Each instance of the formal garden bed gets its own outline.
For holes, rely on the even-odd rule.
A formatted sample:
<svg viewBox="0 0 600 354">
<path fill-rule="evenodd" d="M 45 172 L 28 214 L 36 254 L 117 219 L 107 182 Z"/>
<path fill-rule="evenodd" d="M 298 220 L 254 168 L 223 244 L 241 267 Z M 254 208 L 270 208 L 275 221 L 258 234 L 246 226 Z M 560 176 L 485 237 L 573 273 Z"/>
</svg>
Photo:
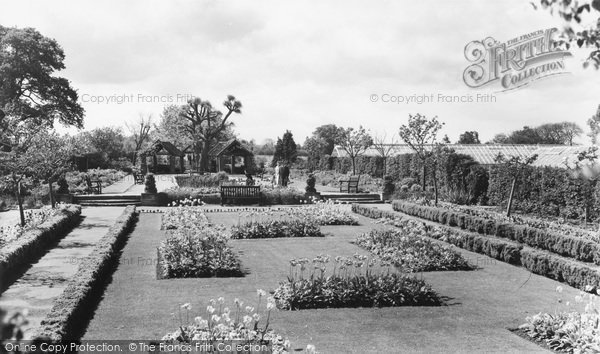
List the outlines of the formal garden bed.
<svg viewBox="0 0 600 354">
<path fill-rule="evenodd" d="M 166 230 L 166 236 L 157 249 L 157 278 L 214 277 L 243 276 L 240 262 L 237 255 L 229 245 L 230 233 L 225 227 L 211 224 L 201 208 L 195 207 L 179 207 L 166 210 L 162 217 L 162 228 Z"/>
<path fill-rule="evenodd" d="M 404 274 L 391 269 L 391 263 L 383 260 L 371 259 L 362 255 L 356 254 L 351 257 L 338 256 L 332 259 L 326 255 L 320 255 L 311 260 L 304 258 L 290 260 L 290 273 L 287 279 L 273 292 L 278 308 L 289 310 L 328 308 L 361 307 L 420 306 L 438 306 L 444 303 L 434 290 L 421 279 L 417 279 L 414 275 Z M 328 264 L 331 260 L 334 268 L 328 274 Z"/>
</svg>

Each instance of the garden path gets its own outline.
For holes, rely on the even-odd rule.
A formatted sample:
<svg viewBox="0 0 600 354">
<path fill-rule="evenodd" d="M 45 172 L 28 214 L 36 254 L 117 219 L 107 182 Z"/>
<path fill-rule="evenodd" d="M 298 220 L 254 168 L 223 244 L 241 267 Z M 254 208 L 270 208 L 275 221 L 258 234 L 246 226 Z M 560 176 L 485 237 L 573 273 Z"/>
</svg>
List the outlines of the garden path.
<svg viewBox="0 0 600 354">
<path fill-rule="evenodd" d="M 176 187 L 177 185 L 174 177 L 177 176 L 174 174 L 157 174 L 155 176 L 157 191 L 160 192 L 164 191 L 172 187 Z M 141 184 L 134 184 L 132 183 L 130 187 L 125 191 L 121 194 L 132 195 L 139 195 L 144 192 L 145 185 Z"/>
<path fill-rule="evenodd" d="M 6 211 L 0 212 L 0 227 L 5 226 L 11 226 L 16 224 L 19 223 L 19 211 L 17 210 L 10 210 Z"/>
<path fill-rule="evenodd" d="M 565 289 L 561 295 L 566 300 L 572 300 L 579 290 L 543 277 L 534 275 L 523 269 L 478 254 L 456 249 L 480 269 L 474 271 L 436 272 L 422 273 L 423 278 L 441 294 L 450 298 L 448 306 L 438 307 L 414 307 L 306 310 L 276 312 L 272 319 L 272 327 L 291 339 L 294 348 L 303 348 L 310 342 L 322 353 L 441 352 L 473 352 L 522 353 L 545 352 L 540 347 L 511 333 L 507 328 L 513 328 L 523 323 L 526 316 L 542 311 L 551 312 L 556 311 L 558 295 L 555 290 L 559 284 Z M 361 226 L 327 226 L 322 228 L 329 236 L 322 238 L 274 239 L 258 240 L 232 240 L 232 246 L 239 252 L 243 264 L 250 273 L 244 278 L 178 279 L 156 280 L 156 248 L 165 235 L 160 228 L 160 214 L 142 214 L 123 252 L 120 263 L 83 339 L 107 339 L 159 338 L 179 325 L 178 317 L 179 305 L 188 302 L 192 304 L 194 316 L 202 313 L 209 299 L 223 296 L 230 302 L 237 297 L 251 304 L 256 300 L 256 288 L 272 290 L 287 276 L 290 258 L 313 257 L 319 254 L 346 255 L 365 252 L 351 243 L 360 234 L 380 225 L 373 224 L 371 219 L 360 217 Z M 238 221 L 236 213 L 209 213 L 209 218 L 216 223 L 232 224 Z"/>
<path fill-rule="evenodd" d="M 79 259 L 89 255 L 98 240 L 106 233 L 123 211 L 123 208 L 116 207 L 110 208 L 84 208 L 82 210 L 82 222 L 63 238 L 58 244 L 35 263 L 15 282 L 0 295 L 0 306 L 10 314 L 16 311 L 28 310 L 27 318 L 29 323 L 26 327 L 25 335 L 30 335 L 35 327 L 39 325 L 51 308 L 55 299 L 59 296 L 66 287 L 69 279 L 77 272 Z"/>
</svg>

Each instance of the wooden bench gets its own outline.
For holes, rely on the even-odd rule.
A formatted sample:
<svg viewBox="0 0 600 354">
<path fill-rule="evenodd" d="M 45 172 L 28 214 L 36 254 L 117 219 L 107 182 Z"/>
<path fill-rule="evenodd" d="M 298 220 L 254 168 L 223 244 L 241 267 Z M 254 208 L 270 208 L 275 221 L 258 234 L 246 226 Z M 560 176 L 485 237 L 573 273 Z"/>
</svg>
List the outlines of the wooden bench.
<svg viewBox="0 0 600 354">
<path fill-rule="evenodd" d="M 86 180 L 88 194 L 101 194 L 102 192 L 102 184 L 100 180 L 92 180 L 88 178 Z"/>
<path fill-rule="evenodd" d="M 227 203 L 244 202 L 261 203 L 261 195 L 260 186 L 231 185 L 221 185 L 220 189 L 221 201 L 221 206 Z"/>
<path fill-rule="evenodd" d="M 340 192 L 343 192 L 350 193 L 353 191 L 358 194 L 358 188 L 360 176 L 351 176 L 346 180 L 341 180 L 339 181 L 340 185 Z"/>
</svg>

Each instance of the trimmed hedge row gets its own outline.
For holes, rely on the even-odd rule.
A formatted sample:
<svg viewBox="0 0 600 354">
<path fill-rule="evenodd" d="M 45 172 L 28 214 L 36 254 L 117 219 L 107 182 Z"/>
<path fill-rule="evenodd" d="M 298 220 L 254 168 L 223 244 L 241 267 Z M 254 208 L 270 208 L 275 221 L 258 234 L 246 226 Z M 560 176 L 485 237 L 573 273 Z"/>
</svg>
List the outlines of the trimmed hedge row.
<svg viewBox="0 0 600 354">
<path fill-rule="evenodd" d="M 520 265 L 520 252 L 522 247 L 514 243 L 457 230 L 444 226 L 438 226 L 433 228 L 428 234 L 428 236 L 442 241 L 450 243 L 466 250 L 486 255 L 492 258 L 516 265 Z M 352 211 L 361 215 L 375 219 L 384 218 L 402 218 L 396 213 L 363 206 L 356 204 L 352 204 Z"/>
<path fill-rule="evenodd" d="M 506 238 L 532 247 L 550 251 L 559 255 L 585 262 L 591 262 L 600 265 L 600 245 L 590 240 L 578 237 L 558 234 L 557 233 L 528 226 L 477 217 L 465 213 L 439 208 L 398 201 L 394 201 L 393 206 L 394 210 L 450 226 L 456 226 L 469 231 Z"/>
<path fill-rule="evenodd" d="M 135 224 L 137 215 L 135 206 L 128 206 L 112 227 L 108 231 L 98 242 L 94 249 L 80 264 L 77 272 L 61 295 L 56 299 L 52 308 L 33 337 L 38 341 L 45 341 L 58 342 L 66 340 L 77 340 L 81 333 L 89 319 L 89 311 L 94 308 L 100 296 L 106 280 L 112 273 L 119 256 L 119 252 L 126 243 L 129 233 Z"/>
<path fill-rule="evenodd" d="M 493 258 L 516 265 L 520 265 L 532 272 L 570 285 L 577 288 L 591 292 L 600 288 L 600 270 L 593 266 L 584 264 L 542 251 L 522 247 L 509 242 L 464 231 L 453 229 L 447 226 L 435 227 L 436 231 L 442 229 L 448 234 L 434 231 L 430 236 L 453 244 L 467 250 L 487 255 Z M 383 211 L 355 204 L 351 209 L 357 213 L 371 218 L 392 217 L 396 218 L 400 216 L 391 212 Z"/>
<path fill-rule="evenodd" d="M 600 271 L 589 266 L 582 264 L 553 255 L 547 254 L 531 249 L 523 249 L 521 252 L 521 260 L 523 267 L 534 273 L 565 283 L 577 288 L 588 291 L 593 291 L 600 288 Z"/>
<path fill-rule="evenodd" d="M 53 217 L 43 223 L 37 227 L 27 231 L 15 241 L 4 246 L 0 251 L 0 291 L 4 290 L 15 280 L 14 277 L 19 274 L 18 269 L 29 263 L 33 262 L 46 252 L 49 246 L 62 238 L 74 227 L 80 222 L 81 207 L 77 205 L 66 205 L 62 211 L 62 215 Z"/>
</svg>

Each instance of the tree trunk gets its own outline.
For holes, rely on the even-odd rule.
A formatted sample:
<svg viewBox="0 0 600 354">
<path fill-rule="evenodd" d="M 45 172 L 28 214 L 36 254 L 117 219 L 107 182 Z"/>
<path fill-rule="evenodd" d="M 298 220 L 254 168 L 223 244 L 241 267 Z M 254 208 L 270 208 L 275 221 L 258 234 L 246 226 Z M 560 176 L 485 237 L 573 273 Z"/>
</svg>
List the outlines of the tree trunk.
<svg viewBox="0 0 600 354">
<path fill-rule="evenodd" d="M 352 157 L 351 159 L 352 163 L 352 167 L 353 175 L 356 175 L 355 161 L 355 157 Z"/>
<path fill-rule="evenodd" d="M 21 182 L 18 182 L 17 185 L 17 191 L 16 195 L 19 208 L 20 222 L 21 226 L 25 226 L 25 218 L 24 214 L 23 203 L 21 195 Z"/>
<path fill-rule="evenodd" d="M 422 187 L 423 191 L 425 191 L 426 185 L 426 162 L 427 161 L 423 160 L 422 173 Z"/>
<path fill-rule="evenodd" d="M 48 181 L 49 186 L 49 190 L 50 204 L 52 208 L 55 208 L 55 204 L 56 204 L 54 196 L 53 187 L 53 183 L 51 179 L 49 179 Z"/>
<path fill-rule="evenodd" d="M 387 158 L 385 157 L 383 157 L 383 172 L 382 177 L 385 177 L 386 176 L 387 168 Z"/>
<path fill-rule="evenodd" d="M 437 208 L 438 204 L 438 189 L 437 178 L 436 169 L 434 165 L 433 174 L 434 192 L 435 197 L 434 204 Z"/>
<path fill-rule="evenodd" d="M 514 195 L 516 184 L 517 178 L 515 177 L 513 177 L 509 199 L 506 212 L 507 213 L 507 217 L 510 217 L 511 213 L 512 206 L 513 202 Z"/>
<path fill-rule="evenodd" d="M 200 153 L 200 157 L 199 168 L 201 172 L 207 172 L 209 154 L 208 143 L 204 143 L 202 149 Z M 233 170 L 233 165 L 232 168 Z"/>
</svg>

